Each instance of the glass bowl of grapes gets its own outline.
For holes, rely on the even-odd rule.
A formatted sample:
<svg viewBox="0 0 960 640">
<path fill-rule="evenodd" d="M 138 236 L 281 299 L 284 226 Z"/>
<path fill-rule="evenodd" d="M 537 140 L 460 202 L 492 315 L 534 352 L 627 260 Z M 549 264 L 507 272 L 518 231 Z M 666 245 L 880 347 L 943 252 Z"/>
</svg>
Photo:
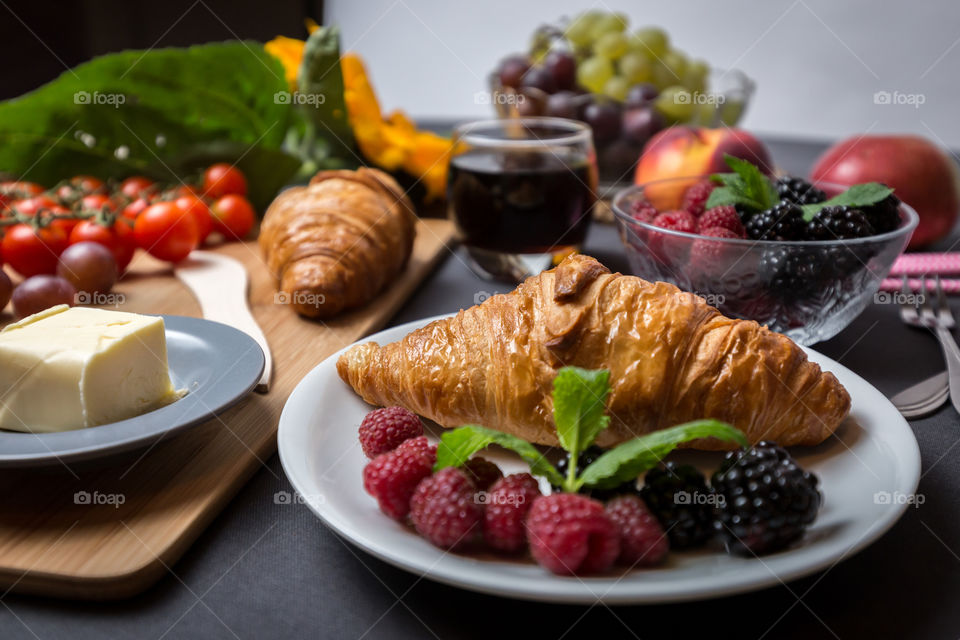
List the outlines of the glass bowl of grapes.
<svg viewBox="0 0 960 640">
<path fill-rule="evenodd" d="M 919 220 L 915 210 L 900 202 L 888 187 L 874 183 L 846 187 L 788 177 L 768 177 L 748 163 L 741 163 L 739 172 L 704 178 L 679 178 L 652 182 L 624 189 L 613 199 L 613 209 L 632 273 L 649 281 L 664 281 L 696 294 L 728 316 L 751 319 L 804 345 L 826 340 L 845 328 L 873 299 L 896 258 L 904 250 Z M 749 173 L 751 187 L 743 183 Z"/>
<path fill-rule="evenodd" d="M 591 126 L 598 157 L 600 186 L 608 189 L 629 181 L 646 141 L 662 129 L 677 124 L 712 127 L 737 125 L 744 113 L 756 85 L 740 70 L 717 70 L 701 59 L 694 59 L 672 45 L 667 33 L 658 27 L 646 27 L 631 31 L 625 15 L 591 9 L 557 25 L 543 25 L 534 33 L 529 53 L 506 56 L 490 76 L 490 101 L 500 117 L 548 116 L 580 120 Z"/>
</svg>

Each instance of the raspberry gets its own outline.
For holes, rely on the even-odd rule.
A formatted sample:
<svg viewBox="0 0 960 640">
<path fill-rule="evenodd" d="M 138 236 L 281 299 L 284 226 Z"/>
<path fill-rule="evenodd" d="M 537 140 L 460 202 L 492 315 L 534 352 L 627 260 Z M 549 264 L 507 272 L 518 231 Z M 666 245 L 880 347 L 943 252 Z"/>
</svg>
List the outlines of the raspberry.
<svg viewBox="0 0 960 640">
<path fill-rule="evenodd" d="M 407 441 L 395 450 L 380 455 L 366 465 L 363 471 L 363 479 L 364 489 L 377 500 L 380 508 L 385 514 L 397 520 L 405 518 L 410 509 L 410 499 L 421 480 L 430 476 L 436 455 L 435 449 L 428 444 L 425 436 Z"/>
<path fill-rule="evenodd" d="M 695 217 L 700 216 L 704 211 L 706 203 L 712 191 L 717 185 L 713 182 L 709 180 L 702 180 L 689 187 L 684 194 L 682 208 Z"/>
<path fill-rule="evenodd" d="M 474 457 L 469 460 L 460 467 L 474 483 L 479 491 L 487 491 L 497 480 L 503 477 L 502 472 L 497 465 L 482 457 Z"/>
<path fill-rule="evenodd" d="M 666 229 L 690 233 L 696 233 L 697 229 L 697 222 L 694 216 L 687 211 L 679 210 L 675 210 L 659 214 L 653 219 L 652 225 Z"/>
<path fill-rule="evenodd" d="M 648 201 L 644 199 L 640 199 L 630 203 L 630 214 L 635 220 L 646 223 L 651 223 L 658 214 L 658 210 Z"/>
<path fill-rule="evenodd" d="M 445 549 L 461 547 L 469 543 L 480 529 L 484 513 L 483 508 L 477 499 L 477 489 L 471 480 L 457 467 L 447 467 L 420 482 L 410 500 L 410 509 L 411 519 L 418 533 L 435 545 Z"/>
<path fill-rule="evenodd" d="M 536 498 L 527 518 L 527 538 L 533 558 L 542 566 L 554 573 L 562 575 L 602 572 L 610 568 L 620 554 L 620 542 L 617 527 L 607 515 L 601 503 L 578 494 L 560 493 Z"/>
<path fill-rule="evenodd" d="M 691 270 L 701 274 L 708 274 L 716 272 L 721 272 L 734 256 L 739 254 L 742 249 L 729 246 L 725 243 L 704 239 L 697 239 L 691 245 L 689 265 Z M 699 235 L 711 238 L 741 238 L 737 234 L 723 227 L 710 227 L 699 230 Z"/>
<path fill-rule="evenodd" d="M 618 562 L 630 566 L 654 566 L 663 561 L 669 549 L 667 537 L 656 518 L 651 514 L 642 500 L 635 495 L 625 495 L 612 499 L 606 506 L 606 513 L 619 529 L 621 542 Z"/>
<path fill-rule="evenodd" d="M 702 235 L 706 234 L 701 230 L 709 228 L 716 227 L 727 229 L 737 235 L 735 237 L 746 238 L 746 232 L 735 208 L 731 205 L 724 205 L 709 209 L 702 215 L 698 222 Z"/>
<path fill-rule="evenodd" d="M 359 438 L 363 451 L 368 458 L 372 459 L 381 454 L 392 450 L 405 440 L 423 435 L 423 426 L 419 418 L 413 413 L 403 407 L 395 406 L 374 410 L 366 415 L 359 428 Z"/>
<path fill-rule="evenodd" d="M 510 475 L 495 482 L 487 494 L 483 531 L 485 540 L 490 547 L 507 552 L 518 552 L 525 546 L 526 542 L 524 522 L 533 502 L 541 495 L 537 481 L 528 473 Z"/>
</svg>

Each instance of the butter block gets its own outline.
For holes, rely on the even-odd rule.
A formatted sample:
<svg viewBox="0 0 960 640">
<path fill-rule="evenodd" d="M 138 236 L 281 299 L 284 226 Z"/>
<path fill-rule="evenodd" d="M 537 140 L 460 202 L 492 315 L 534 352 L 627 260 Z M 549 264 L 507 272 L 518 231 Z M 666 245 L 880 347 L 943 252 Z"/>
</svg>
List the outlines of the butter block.
<svg viewBox="0 0 960 640">
<path fill-rule="evenodd" d="M 174 389 L 169 375 L 163 319 L 126 312 L 60 305 L 26 318 L 3 329 L 0 336 L 0 429 L 41 433 L 62 431 L 104 424 L 136 416 L 176 400 L 180 396 Z"/>
</svg>

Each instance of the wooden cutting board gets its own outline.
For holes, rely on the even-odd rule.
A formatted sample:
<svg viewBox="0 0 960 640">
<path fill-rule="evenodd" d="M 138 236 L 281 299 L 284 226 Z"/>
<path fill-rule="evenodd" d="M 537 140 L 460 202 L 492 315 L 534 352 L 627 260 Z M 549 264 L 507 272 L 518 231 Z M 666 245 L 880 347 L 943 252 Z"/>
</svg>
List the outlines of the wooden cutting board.
<svg viewBox="0 0 960 640">
<path fill-rule="evenodd" d="M 274 285 L 255 242 L 228 244 L 215 250 L 240 260 L 249 272 L 251 309 L 270 343 L 274 361 L 274 376 L 269 394 L 254 394 L 219 417 L 155 445 L 152 449 L 89 468 L 61 465 L 35 470 L 0 471 L 0 592 L 13 591 L 82 599 L 109 599 L 130 596 L 150 586 L 166 572 L 242 486 L 276 451 L 276 432 L 281 409 L 294 387 L 310 369 L 334 352 L 383 326 L 448 250 L 453 235 L 452 224 L 441 219 L 420 220 L 412 257 L 404 273 L 367 308 L 324 323 L 301 319 L 287 306 L 274 303 Z M 167 266 L 141 253 L 115 291 L 126 296 L 123 311 L 199 316 L 199 304 Z M 74 493 L 84 491 L 102 496 L 114 504 L 75 504 Z"/>
</svg>

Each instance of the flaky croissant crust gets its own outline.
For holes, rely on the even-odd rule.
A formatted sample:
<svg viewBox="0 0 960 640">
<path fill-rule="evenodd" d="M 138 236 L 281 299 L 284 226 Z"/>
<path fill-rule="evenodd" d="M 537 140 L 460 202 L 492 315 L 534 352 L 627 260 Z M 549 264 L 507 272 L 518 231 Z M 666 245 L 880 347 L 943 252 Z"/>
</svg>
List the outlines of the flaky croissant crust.
<svg viewBox="0 0 960 640">
<path fill-rule="evenodd" d="M 339 375 L 370 404 L 403 406 L 448 428 L 474 422 L 543 444 L 558 444 L 552 419 L 552 383 L 558 369 L 566 365 L 610 370 L 612 390 L 608 402 L 612 425 L 598 438 L 598 445 L 609 446 L 658 429 L 699 418 L 713 418 L 729 422 L 744 431 L 750 441 L 773 440 L 785 446 L 818 444 L 833 432 L 850 411 L 850 395 L 830 372 L 822 372 L 793 341 L 754 322 L 727 318 L 700 298 L 664 282 L 650 283 L 636 277 L 612 274 L 593 258 L 575 254 L 555 269 L 528 279 L 510 294 L 492 296 L 485 302 L 414 331 L 398 342 L 381 347 L 372 342 L 356 346 L 342 355 L 337 364 Z M 692 443 L 696 448 L 719 449 L 728 446 L 712 439 Z"/>
<path fill-rule="evenodd" d="M 307 187 L 293 187 L 280 194 L 270 206 L 264 217 L 258 241 L 266 256 L 268 267 L 277 278 L 280 290 L 286 293 L 297 312 L 310 317 L 328 318 L 344 310 L 360 306 L 369 301 L 402 270 L 412 250 L 416 218 L 409 200 L 390 176 L 378 170 L 363 168 L 356 171 L 326 171 L 318 173 Z"/>
</svg>

